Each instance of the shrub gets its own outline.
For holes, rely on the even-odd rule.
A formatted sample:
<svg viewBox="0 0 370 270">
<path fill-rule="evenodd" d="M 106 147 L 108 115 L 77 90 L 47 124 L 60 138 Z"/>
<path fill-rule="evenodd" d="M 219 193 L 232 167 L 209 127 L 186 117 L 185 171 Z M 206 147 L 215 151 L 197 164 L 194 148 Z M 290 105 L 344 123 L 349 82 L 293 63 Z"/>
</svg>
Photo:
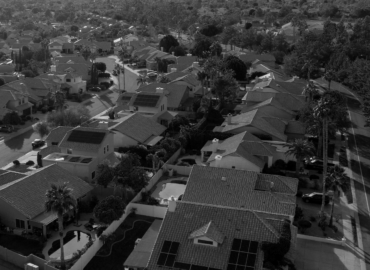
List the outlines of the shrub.
<svg viewBox="0 0 370 270">
<path fill-rule="evenodd" d="M 300 230 L 303 234 L 306 229 L 311 227 L 312 225 L 310 221 L 303 219 L 302 219 L 297 222 L 299 230 Z"/>
<path fill-rule="evenodd" d="M 335 234 L 336 233 L 338 232 L 338 228 L 334 225 L 331 226 L 331 227 Z"/>
<path fill-rule="evenodd" d="M 298 188 L 300 189 L 303 188 L 307 188 L 308 185 L 305 179 L 301 178 L 299 178 Z"/>
<path fill-rule="evenodd" d="M 274 164 L 276 168 L 278 168 L 280 170 L 285 170 L 286 166 L 286 162 L 284 160 L 280 159 L 278 160 L 276 160 L 275 164 Z"/>
<path fill-rule="evenodd" d="M 294 161 L 288 161 L 287 165 L 286 166 L 286 170 L 291 171 L 295 171 L 296 167 L 296 162 Z"/>
<path fill-rule="evenodd" d="M 34 161 L 30 160 L 26 162 L 26 165 L 31 166 L 35 164 Z"/>
<path fill-rule="evenodd" d="M 302 208 L 300 208 L 297 204 L 296 206 L 294 220 L 301 220 L 304 216 Z"/>
<path fill-rule="evenodd" d="M 150 196 L 151 197 L 148 197 L 147 201 L 148 205 L 159 205 L 159 201 L 157 199 Z"/>
<path fill-rule="evenodd" d="M 13 163 L 14 165 L 19 166 L 20 164 L 21 163 L 17 160 L 14 160 Z"/>
</svg>

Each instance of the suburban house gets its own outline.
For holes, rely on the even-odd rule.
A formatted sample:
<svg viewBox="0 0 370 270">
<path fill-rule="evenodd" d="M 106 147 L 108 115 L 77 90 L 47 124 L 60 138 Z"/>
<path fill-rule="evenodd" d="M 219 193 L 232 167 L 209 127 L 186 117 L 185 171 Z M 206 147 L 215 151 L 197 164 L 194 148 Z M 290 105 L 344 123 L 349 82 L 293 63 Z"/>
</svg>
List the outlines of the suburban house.
<svg viewBox="0 0 370 270">
<path fill-rule="evenodd" d="M 59 144 L 63 139 L 67 132 L 68 132 L 73 129 L 72 127 L 60 126 L 51 130 L 47 137 L 45 139 L 47 146 L 58 146 Z"/>
<path fill-rule="evenodd" d="M 28 100 L 28 96 L 13 90 L 10 90 L 0 89 L 0 118 L 2 119 L 8 112 L 13 111 L 17 112 L 20 116 L 27 116 L 32 114 L 32 105 Z"/>
<path fill-rule="evenodd" d="M 154 120 L 148 117 L 144 116 L 139 113 L 134 113 L 118 119 L 119 122 L 109 127 L 109 130 L 113 133 L 114 141 L 114 148 L 133 146 L 134 145 L 141 144 L 149 146 L 152 146 L 159 142 L 163 137 L 162 136 L 166 129 L 167 128 L 159 124 Z"/>
<path fill-rule="evenodd" d="M 246 105 L 242 108 L 241 113 L 252 111 L 256 109 L 257 109 L 261 112 L 267 115 L 273 115 L 273 116 L 281 119 L 290 120 L 295 118 L 296 114 L 296 113 L 288 109 L 274 97 L 271 97 L 271 98 L 251 106 Z"/>
<path fill-rule="evenodd" d="M 53 59 L 54 64 L 58 63 L 61 64 L 85 64 L 89 66 L 92 66 L 92 62 L 87 60 L 82 56 L 78 56 L 74 55 L 73 56 L 69 56 L 63 55 L 65 56 L 58 56 Z"/>
<path fill-rule="evenodd" d="M 192 111 L 192 99 L 190 96 L 190 92 L 191 88 L 186 85 L 158 83 L 152 83 L 152 84 L 141 86 L 137 91 L 148 93 L 156 93 L 161 92 L 168 93 L 167 98 L 167 109 L 170 111 Z"/>
<path fill-rule="evenodd" d="M 52 81 L 43 78 L 43 75 L 33 78 L 24 77 L 20 77 L 20 81 L 25 84 L 28 88 L 32 90 L 35 95 L 42 99 L 48 97 L 51 93 L 55 93 L 55 91 L 59 90 L 58 84 Z"/>
<path fill-rule="evenodd" d="M 251 134 L 247 132 L 243 132 L 222 141 L 216 139 L 207 142 L 201 150 L 202 160 L 203 162 L 212 167 L 228 168 L 246 170 L 258 172 L 261 172 L 266 164 L 268 167 L 272 166 L 275 148 Z"/>
<path fill-rule="evenodd" d="M 161 88 L 152 93 L 150 92 L 140 92 L 131 96 L 128 105 L 129 110 L 132 112 L 138 112 L 150 116 L 154 116 L 162 112 L 167 110 L 167 93 Z M 121 98 L 129 98 L 127 95 Z M 120 115 L 120 113 L 117 114 Z"/>
<path fill-rule="evenodd" d="M 298 180 L 290 178 L 272 175 L 266 175 L 248 171 L 198 166 L 194 165 L 190 175 L 186 189 L 181 201 L 170 199 L 168 209 L 150 256 L 142 257 L 136 268 L 157 269 L 194 269 L 211 270 L 234 269 L 264 269 L 263 265 L 264 257 L 261 247 L 263 242 L 277 243 L 283 231 L 289 228 L 291 233 L 291 248 L 286 256 L 294 262 L 297 228 L 291 224 L 295 213 L 296 201 L 295 197 L 298 186 Z M 125 261 L 124 266 L 130 267 Z"/>
<path fill-rule="evenodd" d="M 169 84 L 180 85 L 184 85 L 188 87 L 189 87 L 189 96 L 191 97 L 198 96 L 202 96 L 203 94 L 203 89 L 201 83 L 194 74 L 191 74 L 183 72 L 179 72 L 175 71 L 165 75 L 170 80 Z"/>
<path fill-rule="evenodd" d="M 189 54 L 190 55 L 185 56 L 181 56 L 176 58 L 176 62 L 177 63 L 168 65 L 168 70 L 173 71 L 183 71 L 188 68 L 191 67 L 194 62 L 197 62 L 197 57 Z"/>
<path fill-rule="evenodd" d="M 242 99 L 243 104 L 244 104 L 248 107 L 250 107 L 254 106 L 271 98 L 273 98 L 281 104 L 284 104 L 284 108 L 285 108 L 294 112 L 298 112 L 299 111 L 304 107 L 306 102 L 305 101 L 306 97 L 302 95 L 294 95 L 289 93 L 273 92 L 248 91 Z"/>
<path fill-rule="evenodd" d="M 52 153 L 45 157 L 43 157 L 43 165 L 56 164 L 69 171 L 73 174 L 87 181 L 93 181 L 97 175 L 97 166 L 106 159 L 113 164 L 117 161 L 114 151 L 113 133 L 106 129 L 83 127 L 76 127 L 66 132 L 65 135 L 59 144 L 60 152 Z"/>
<path fill-rule="evenodd" d="M 303 95 L 307 82 L 301 81 L 296 80 L 292 82 L 287 82 L 279 81 L 272 79 L 263 79 L 263 81 L 257 82 L 253 88 L 252 87 L 252 91 L 264 92 L 285 93 L 289 93 L 295 95 Z"/>
<path fill-rule="evenodd" d="M 6 61 L 5 61 L 1 63 L 0 64 L 0 74 L 13 74 L 15 70 L 16 65 L 14 64 L 12 60 Z"/>
<path fill-rule="evenodd" d="M 42 96 L 39 96 L 37 92 L 32 89 L 32 88 L 28 86 L 32 84 L 29 83 L 30 80 L 22 80 L 26 78 L 24 78 L 20 76 L 20 80 L 16 80 L 8 83 L 4 85 L 0 86 L 0 90 L 9 90 L 13 92 L 13 93 L 17 93 L 28 97 L 28 101 L 34 106 L 39 106 L 42 102 Z"/>
<path fill-rule="evenodd" d="M 60 63 L 56 62 L 56 64 L 51 66 L 51 72 L 54 73 L 64 74 L 69 73 L 75 73 L 79 75 L 83 81 L 85 81 L 89 80 L 89 75 L 90 65 L 82 63 L 74 63 L 70 62 L 64 63 Z"/>
<path fill-rule="evenodd" d="M 167 53 L 150 46 L 137 50 L 133 52 L 133 56 L 138 58 L 140 60 L 144 60 L 146 61 L 146 65 L 148 69 L 157 70 L 157 65 L 156 58 L 163 59 L 168 59 L 172 60 L 176 63 L 176 58 L 174 55 L 170 54 Z"/>
<path fill-rule="evenodd" d="M 63 48 L 63 42 L 58 40 L 57 40 L 50 42 L 48 46 L 49 50 L 49 51 L 53 51 L 62 52 Z"/>
<path fill-rule="evenodd" d="M 49 189 L 51 184 L 62 184 L 67 182 L 69 187 L 73 190 L 72 194 L 78 201 L 86 197 L 93 188 L 89 184 L 57 165 L 48 165 L 30 174 L 24 174 L 12 172 L 0 173 L 0 212 L 1 222 L 5 225 L 19 231 L 19 235 L 24 230 L 28 231 L 39 230 L 46 237 L 49 230 L 49 225 L 57 220 L 57 214 L 50 212 L 45 212 L 45 192 Z M 73 215 L 74 213 L 69 213 Z"/>
</svg>

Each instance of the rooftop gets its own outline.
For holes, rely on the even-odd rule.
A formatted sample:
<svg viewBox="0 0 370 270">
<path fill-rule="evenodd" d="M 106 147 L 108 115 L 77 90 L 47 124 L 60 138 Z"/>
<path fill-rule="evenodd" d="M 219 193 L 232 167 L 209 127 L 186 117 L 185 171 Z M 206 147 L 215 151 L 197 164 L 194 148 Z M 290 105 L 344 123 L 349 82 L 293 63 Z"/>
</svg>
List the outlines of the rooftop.
<svg viewBox="0 0 370 270">
<path fill-rule="evenodd" d="M 87 164 L 91 163 L 93 161 L 94 157 L 85 156 L 77 155 L 66 154 L 60 153 L 53 153 L 51 154 L 50 154 L 44 158 L 43 159 L 51 161 L 60 162 L 76 163 Z"/>
</svg>

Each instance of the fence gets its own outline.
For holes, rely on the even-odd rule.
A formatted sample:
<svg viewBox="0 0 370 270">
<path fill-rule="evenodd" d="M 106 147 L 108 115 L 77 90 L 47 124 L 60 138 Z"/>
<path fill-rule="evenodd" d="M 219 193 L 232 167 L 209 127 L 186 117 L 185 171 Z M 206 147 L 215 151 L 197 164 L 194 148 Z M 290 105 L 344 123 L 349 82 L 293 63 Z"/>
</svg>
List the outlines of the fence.
<svg viewBox="0 0 370 270">
<path fill-rule="evenodd" d="M 55 270 L 57 269 L 49 265 L 47 265 L 45 260 L 36 256 L 32 254 L 28 256 L 24 256 L 15 252 L 0 246 L 0 258 L 14 265 L 23 269 L 25 264 L 30 263 L 34 264 L 38 266 L 40 270 Z"/>
<path fill-rule="evenodd" d="M 172 169 L 177 172 L 177 174 L 185 175 L 189 176 L 192 169 L 192 165 L 191 167 L 184 166 L 180 166 L 169 164 L 165 164 L 166 169 L 169 170 L 167 169 Z"/>
<path fill-rule="evenodd" d="M 163 219 L 164 218 L 167 211 L 167 207 L 162 206 L 158 206 L 142 204 L 134 203 L 130 203 L 130 207 L 136 209 L 136 214 L 140 215 L 149 216 L 151 217 Z"/>
<path fill-rule="evenodd" d="M 167 160 L 166 164 L 172 164 L 177 160 L 181 153 L 182 148 L 180 148 Z"/>
<path fill-rule="evenodd" d="M 297 234 L 297 238 L 302 239 L 310 240 L 318 242 L 328 243 L 338 245 L 344 246 L 346 242 L 344 238 L 343 239 L 342 241 L 341 241 L 330 239 L 318 237 L 305 235 L 301 234 Z"/>
</svg>

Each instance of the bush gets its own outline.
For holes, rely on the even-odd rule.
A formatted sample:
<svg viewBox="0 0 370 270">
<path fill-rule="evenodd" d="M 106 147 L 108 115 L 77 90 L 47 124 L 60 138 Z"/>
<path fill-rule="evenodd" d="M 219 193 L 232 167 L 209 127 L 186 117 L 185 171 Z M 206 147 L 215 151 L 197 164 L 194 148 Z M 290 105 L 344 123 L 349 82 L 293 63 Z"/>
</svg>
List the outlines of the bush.
<svg viewBox="0 0 370 270">
<path fill-rule="evenodd" d="M 284 160 L 280 159 L 278 160 L 276 160 L 275 164 L 274 164 L 276 168 L 278 168 L 280 170 L 285 170 L 286 166 L 286 162 Z"/>
<path fill-rule="evenodd" d="M 19 166 L 20 164 L 21 163 L 17 160 L 14 160 L 13 163 L 14 165 Z"/>
<path fill-rule="evenodd" d="M 147 203 L 149 205 L 159 205 L 159 201 L 157 199 L 150 196 L 149 198 L 148 196 Z"/>
<path fill-rule="evenodd" d="M 294 220 L 301 220 L 304 216 L 302 208 L 300 208 L 300 207 L 296 205 Z"/>
<path fill-rule="evenodd" d="M 299 178 L 298 188 L 300 189 L 303 188 L 307 188 L 308 185 L 305 179 L 301 178 Z"/>
<path fill-rule="evenodd" d="M 294 161 L 288 161 L 287 165 L 286 166 L 286 170 L 291 171 L 295 171 L 296 169 L 296 162 Z"/>
<path fill-rule="evenodd" d="M 26 162 L 26 165 L 31 166 L 35 164 L 34 161 L 30 160 Z"/>
</svg>

